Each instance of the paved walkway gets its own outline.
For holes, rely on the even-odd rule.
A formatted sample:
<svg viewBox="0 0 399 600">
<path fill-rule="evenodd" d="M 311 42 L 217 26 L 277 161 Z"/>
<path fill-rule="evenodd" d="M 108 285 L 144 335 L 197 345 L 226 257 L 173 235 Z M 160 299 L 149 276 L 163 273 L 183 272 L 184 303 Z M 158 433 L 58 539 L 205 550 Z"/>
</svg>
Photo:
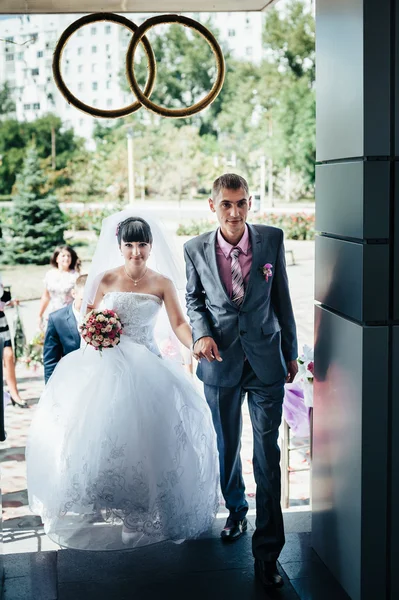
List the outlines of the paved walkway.
<svg viewBox="0 0 399 600">
<path fill-rule="evenodd" d="M 31 514 L 27 505 L 26 477 L 24 453 L 28 429 L 43 387 L 43 370 L 32 371 L 18 364 L 17 373 L 21 396 L 29 401 L 31 409 L 24 410 L 8 405 L 5 410 L 7 440 L 0 445 L 1 483 L 3 494 L 4 550 L 7 554 L 21 552 L 52 549 L 57 547 L 44 535 L 39 518 Z M 310 242 L 301 242 L 287 241 L 287 250 L 293 250 L 296 264 L 291 266 L 291 255 L 287 254 L 288 271 L 295 314 L 297 322 L 300 347 L 305 343 L 313 344 L 313 282 L 314 244 Z M 243 469 L 250 507 L 250 514 L 254 515 L 255 497 L 255 488 L 252 466 L 252 432 L 247 407 L 245 403 L 242 452 Z M 309 471 L 291 474 L 290 501 L 292 507 L 306 507 L 309 503 Z M 37 320 L 38 301 L 22 302 L 21 311 L 28 339 L 34 334 Z M 299 468 L 307 464 L 308 457 L 305 450 L 292 453 L 292 466 Z M 7 315 L 11 326 L 13 319 L 13 310 L 8 310 Z M 294 444 L 303 445 L 307 440 L 294 440 Z M 225 512 L 222 505 L 221 513 Z"/>
</svg>

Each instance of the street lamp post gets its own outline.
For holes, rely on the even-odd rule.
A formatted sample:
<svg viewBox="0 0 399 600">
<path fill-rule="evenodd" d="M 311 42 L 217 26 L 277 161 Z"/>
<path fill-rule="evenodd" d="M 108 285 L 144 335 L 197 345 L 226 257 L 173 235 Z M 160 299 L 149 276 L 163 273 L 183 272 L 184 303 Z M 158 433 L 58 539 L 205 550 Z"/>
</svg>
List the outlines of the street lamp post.
<svg viewBox="0 0 399 600">
<path fill-rule="evenodd" d="M 128 171 L 128 194 L 129 204 L 133 204 L 135 199 L 134 171 L 134 157 L 133 134 L 133 130 L 130 126 L 127 131 L 127 149 Z"/>
</svg>

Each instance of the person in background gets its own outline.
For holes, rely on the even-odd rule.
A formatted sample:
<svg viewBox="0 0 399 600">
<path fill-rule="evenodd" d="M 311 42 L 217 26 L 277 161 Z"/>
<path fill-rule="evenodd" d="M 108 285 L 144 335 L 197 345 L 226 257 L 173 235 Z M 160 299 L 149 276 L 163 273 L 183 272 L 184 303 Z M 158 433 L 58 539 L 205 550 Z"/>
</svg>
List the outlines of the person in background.
<svg viewBox="0 0 399 600">
<path fill-rule="evenodd" d="M 72 290 L 79 275 L 80 265 L 80 261 L 76 252 L 70 245 L 59 246 L 55 249 L 50 262 L 52 268 L 47 272 L 44 279 L 45 289 L 41 298 L 39 310 L 39 329 L 45 329 L 49 315 L 53 312 L 70 304 L 73 302 Z"/>
<path fill-rule="evenodd" d="M 1 301 L 1 297 L 3 296 L 4 289 L 0 275 L 0 338 L 4 341 L 3 360 L 5 373 L 5 377 L 13 406 L 17 405 L 21 408 L 28 408 L 27 402 L 21 398 L 17 386 L 15 367 L 15 359 L 11 341 L 11 336 L 10 331 L 6 317 L 3 311 L 4 307 L 8 304 Z"/>
<path fill-rule="evenodd" d="M 49 316 L 45 337 L 43 357 L 45 382 L 47 382 L 61 358 L 67 354 L 79 348 L 81 339 L 78 327 L 80 322 L 80 313 L 87 276 L 86 274 L 78 277 L 71 291 L 73 299 L 73 303 L 53 312 Z"/>
</svg>

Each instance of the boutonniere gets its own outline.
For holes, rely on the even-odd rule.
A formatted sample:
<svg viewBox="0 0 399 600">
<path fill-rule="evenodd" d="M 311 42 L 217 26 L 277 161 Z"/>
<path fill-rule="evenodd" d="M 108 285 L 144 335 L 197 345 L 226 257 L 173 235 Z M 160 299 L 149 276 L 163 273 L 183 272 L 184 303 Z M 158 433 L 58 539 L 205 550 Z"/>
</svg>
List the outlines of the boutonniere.
<svg viewBox="0 0 399 600">
<path fill-rule="evenodd" d="M 264 277 L 266 282 L 270 281 L 269 280 L 269 277 L 271 277 L 273 273 L 272 272 L 273 265 L 271 263 L 267 263 L 260 267 L 260 271 L 261 273 Z"/>
</svg>

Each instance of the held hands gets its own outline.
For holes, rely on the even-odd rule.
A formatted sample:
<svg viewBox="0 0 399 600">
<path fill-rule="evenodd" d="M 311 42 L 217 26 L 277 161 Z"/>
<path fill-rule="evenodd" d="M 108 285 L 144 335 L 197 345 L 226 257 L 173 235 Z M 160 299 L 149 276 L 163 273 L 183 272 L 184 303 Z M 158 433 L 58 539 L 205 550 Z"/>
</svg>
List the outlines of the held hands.
<svg viewBox="0 0 399 600">
<path fill-rule="evenodd" d="M 293 382 L 298 371 L 298 367 L 297 360 L 287 361 L 287 367 L 288 373 L 286 379 L 286 383 L 293 383 Z"/>
<path fill-rule="evenodd" d="M 201 338 L 194 344 L 193 351 L 193 356 L 198 360 L 204 358 L 210 362 L 216 360 L 221 363 L 223 359 L 222 359 L 219 353 L 218 347 L 212 337 L 207 336 Z"/>
</svg>

